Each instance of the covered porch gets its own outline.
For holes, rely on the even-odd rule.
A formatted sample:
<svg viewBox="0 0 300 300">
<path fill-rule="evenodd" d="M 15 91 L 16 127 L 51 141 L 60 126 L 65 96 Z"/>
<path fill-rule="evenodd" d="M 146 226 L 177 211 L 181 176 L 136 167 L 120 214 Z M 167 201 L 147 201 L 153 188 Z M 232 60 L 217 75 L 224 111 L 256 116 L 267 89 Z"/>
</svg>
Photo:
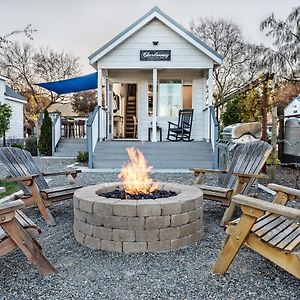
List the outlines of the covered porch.
<svg viewBox="0 0 300 300">
<path fill-rule="evenodd" d="M 208 125 L 210 124 L 210 112 L 209 108 L 212 104 L 212 69 L 102 69 L 98 69 L 98 86 L 102 86 L 102 89 L 98 89 L 98 108 L 100 111 L 100 126 L 99 139 L 103 140 L 122 139 L 127 138 L 153 142 L 162 141 L 166 141 L 168 129 L 168 121 L 178 123 L 178 113 L 180 109 L 194 109 L 194 114 L 192 128 L 192 139 L 196 141 L 211 141 L 211 131 Z"/>
</svg>

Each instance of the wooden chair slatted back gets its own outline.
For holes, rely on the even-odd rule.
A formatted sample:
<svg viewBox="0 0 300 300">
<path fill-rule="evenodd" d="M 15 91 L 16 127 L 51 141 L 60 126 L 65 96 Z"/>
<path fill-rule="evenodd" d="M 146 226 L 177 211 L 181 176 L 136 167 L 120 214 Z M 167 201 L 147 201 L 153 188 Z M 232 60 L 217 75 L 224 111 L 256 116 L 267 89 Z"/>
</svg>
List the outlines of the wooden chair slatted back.
<svg viewBox="0 0 300 300">
<path fill-rule="evenodd" d="M 8 172 L 12 177 L 25 176 L 37 174 L 40 176 L 35 179 L 35 182 L 40 190 L 50 188 L 45 180 L 43 175 L 33 160 L 32 156 L 28 151 L 17 148 L 9 147 L 2 147 L 0 150 L 0 160 L 3 164 Z M 25 195 L 30 195 L 30 191 L 25 185 L 20 182 L 17 182 Z"/>
<path fill-rule="evenodd" d="M 180 128 L 190 128 L 192 127 L 193 115 L 193 109 L 184 109 L 179 111 L 178 126 Z"/>
<path fill-rule="evenodd" d="M 225 178 L 222 186 L 228 188 L 234 188 L 237 181 L 237 177 L 233 173 L 259 174 L 268 157 L 272 150 L 272 147 L 266 142 L 260 140 L 238 145 L 235 151 L 234 156 L 227 174 Z M 251 179 L 244 187 L 242 193 L 247 193 L 255 181 L 255 179 Z"/>
</svg>

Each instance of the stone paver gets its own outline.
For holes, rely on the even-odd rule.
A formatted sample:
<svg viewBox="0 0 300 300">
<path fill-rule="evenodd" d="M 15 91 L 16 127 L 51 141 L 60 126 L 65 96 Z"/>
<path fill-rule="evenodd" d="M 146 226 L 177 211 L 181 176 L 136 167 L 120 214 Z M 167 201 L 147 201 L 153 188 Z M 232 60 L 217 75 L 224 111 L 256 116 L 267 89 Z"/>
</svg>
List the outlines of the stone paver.
<svg viewBox="0 0 300 300">
<path fill-rule="evenodd" d="M 183 213 L 181 214 L 172 215 L 171 218 L 171 227 L 177 227 L 188 223 L 190 218 L 189 217 L 189 213 Z"/>
<path fill-rule="evenodd" d="M 170 216 L 158 216 L 154 217 L 146 217 L 145 220 L 145 229 L 156 229 L 165 228 L 170 226 Z"/>
<path fill-rule="evenodd" d="M 136 236 L 136 241 L 155 241 L 159 240 L 159 230 L 157 229 L 153 229 L 155 230 L 143 230 L 137 231 L 135 232 Z"/>
<path fill-rule="evenodd" d="M 147 243 L 145 242 L 123 242 L 123 251 L 126 252 L 130 253 L 131 252 L 137 253 L 142 252 L 147 252 Z"/>
</svg>

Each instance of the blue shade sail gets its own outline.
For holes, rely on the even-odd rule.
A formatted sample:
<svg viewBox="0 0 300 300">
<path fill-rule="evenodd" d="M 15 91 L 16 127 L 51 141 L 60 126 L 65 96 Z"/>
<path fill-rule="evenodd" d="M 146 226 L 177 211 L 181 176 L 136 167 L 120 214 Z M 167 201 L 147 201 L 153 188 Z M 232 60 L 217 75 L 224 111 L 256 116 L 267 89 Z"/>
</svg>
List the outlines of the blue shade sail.
<svg viewBox="0 0 300 300">
<path fill-rule="evenodd" d="M 98 78 L 97 72 L 94 73 L 81 76 L 64 80 L 51 82 L 41 83 L 35 84 L 41 87 L 45 88 L 58 94 L 63 94 L 74 93 L 88 90 L 95 89 L 98 87 L 98 82 L 97 78 Z"/>
</svg>

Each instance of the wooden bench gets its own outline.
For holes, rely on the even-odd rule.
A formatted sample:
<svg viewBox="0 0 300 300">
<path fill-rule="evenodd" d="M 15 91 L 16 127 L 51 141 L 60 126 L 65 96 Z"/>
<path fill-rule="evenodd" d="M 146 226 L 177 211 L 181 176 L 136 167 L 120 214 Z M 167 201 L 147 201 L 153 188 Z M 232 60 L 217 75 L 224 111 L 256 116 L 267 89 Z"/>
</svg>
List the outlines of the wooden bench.
<svg viewBox="0 0 300 300">
<path fill-rule="evenodd" d="M 229 236 L 213 268 L 212 272 L 222 274 L 226 272 L 242 245 L 245 245 L 268 259 L 300 279 L 300 251 L 299 247 L 300 243 L 300 209 L 297 209 L 285 206 L 288 201 L 300 196 L 300 190 L 292 189 L 287 187 L 271 184 L 267 186 L 277 192 L 273 202 L 269 202 L 241 195 L 237 195 L 232 198 L 234 202 L 241 205 L 243 213 L 241 218 L 229 223 L 227 230 Z"/>
<path fill-rule="evenodd" d="M 268 143 L 259 140 L 255 141 L 239 145 L 235 150 L 231 164 L 228 170 L 205 169 L 197 168 L 189 169 L 194 172 L 195 177 L 196 175 L 195 185 L 203 191 L 204 199 L 209 200 L 218 201 L 227 207 L 221 222 L 222 226 L 231 219 L 235 207 L 235 203 L 231 202 L 232 195 L 239 194 L 247 194 L 252 185 L 259 179 L 266 178 L 266 175 L 260 173 L 263 166 L 272 150 L 272 148 Z M 206 173 L 223 174 L 225 175 L 222 185 L 220 186 L 201 185 L 203 177 Z"/>
<path fill-rule="evenodd" d="M 73 198 L 74 191 L 83 186 L 73 184 L 80 170 L 73 170 L 50 173 L 44 173 L 40 171 L 29 152 L 18 148 L 8 147 L 2 147 L 0 150 L 0 160 L 12 178 L 6 179 L 2 179 L 3 181 L 14 182 L 18 183 L 24 194 L 22 199 L 26 207 L 34 204 L 37 205 L 47 225 L 54 225 L 55 222 L 48 208 L 50 206 L 59 201 Z M 51 188 L 50 189 L 44 177 L 51 176 L 58 176 L 60 175 L 64 175 L 68 177 L 69 181 L 73 185 L 66 186 L 62 186 L 55 188 Z"/>
<path fill-rule="evenodd" d="M 20 200 L 10 202 L 6 203 L 0 205 L 0 256 L 3 256 L 16 249 L 19 248 L 33 265 L 37 268 L 42 275 L 48 275 L 54 273 L 55 270 L 48 260 L 44 256 L 41 251 L 41 247 L 35 239 L 41 232 L 38 226 L 31 221 L 23 212 L 18 211 L 26 205 Z"/>
</svg>

